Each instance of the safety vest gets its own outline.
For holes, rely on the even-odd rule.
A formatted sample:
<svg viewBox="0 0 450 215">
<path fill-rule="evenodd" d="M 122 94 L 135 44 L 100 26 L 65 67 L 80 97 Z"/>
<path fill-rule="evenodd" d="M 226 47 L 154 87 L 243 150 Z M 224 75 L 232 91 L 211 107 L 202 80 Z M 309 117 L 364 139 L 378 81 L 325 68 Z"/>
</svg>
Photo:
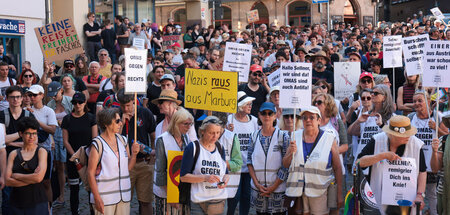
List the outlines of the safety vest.
<svg viewBox="0 0 450 215">
<path fill-rule="evenodd" d="M 376 201 L 383 215 L 387 207 L 386 205 L 381 205 L 382 200 L 381 199 L 382 190 L 383 170 L 383 163 L 387 161 L 383 160 L 376 163 L 371 166 L 371 176 L 370 185 L 375 196 Z M 407 144 L 406 144 L 404 153 L 402 157 L 414 158 L 416 162 L 416 167 L 419 168 L 420 164 L 420 150 L 424 144 L 421 140 L 414 136 L 411 136 Z M 384 132 L 374 135 L 373 137 L 375 141 L 374 151 L 374 155 L 389 151 L 388 146 L 388 136 Z M 419 171 L 417 171 L 417 176 L 418 178 Z M 415 211 L 410 214 L 415 214 Z"/>
<path fill-rule="evenodd" d="M 120 201 L 127 202 L 131 201 L 131 186 L 129 173 L 128 166 L 128 154 L 126 149 L 117 135 L 116 137 L 119 157 L 114 153 L 109 145 L 108 145 L 102 137 L 98 138 L 103 146 L 103 150 L 101 158 L 101 166 L 102 168 L 99 175 L 96 176 L 96 180 L 98 188 L 98 191 L 105 206 L 109 205 L 113 205 L 119 203 Z M 95 203 L 92 192 L 91 195 L 91 203 Z M 92 143 L 96 145 L 98 143 L 94 142 Z"/>
<path fill-rule="evenodd" d="M 158 138 L 162 138 L 164 146 L 165 152 L 166 162 L 168 157 L 168 152 L 169 150 L 174 151 L 182 151 L 178 145 L 175 139 L 170 133 L 166 132 L 165 132 Z M 167 198 L 167 192 L 166 187 L 161 187 L 156 185 L 156 173 L 154 173 L 153 193 L 157 196 L 161 198 Z M 186 134 L 182 136 L 186 138 L 185 142 L 189 144 L 189 139 L 188 141 Z M 155 163 L 155 171 L 157 167 L 157 163 Z"/>
<path fill-rule="evenodd" d="M 259 136 L 261 130 L 255 131 L 252 135 L 252 145 L 254 145 L 254 150 L 252 154 L 252 163 L 255 173 L 256 177 L 261 185 L 268 187 L 275 183 L 276 179 L 278 178 L 277 174 L 279 170 L 282 166 L 282 155 L 281 153 L 283 145 L 283 135 L 284 131 L 280 131 L 277 127 L 272 136 L 269 148 L 268 149 L 267 156 L 262 147 Z M 283 181 L 277 188 L 274 192 L 279 193 L 285 192 L 286 187 L 286 183 Z M 258 190 L 255 185 L 253 179 L 251 182 L 251 187 L 256 190 Z"/>
<path fill-rule="evenodd" d="M 289 169 L 289 174 L 287 184 L 286 195 L 292 197 L 298 197 L 303 195 L 304 190 L 306 197 L 319 197 L 325 192 L 334 178 L 332 168 L 327 168 L 329 156 L 333 143 L 336 139 L 332 132 L 328 131 L 324 131 L 310 155 L 308 160 L 304 161 L 303 140 L 303 130 L 295 131 L 295 136 L 297 148 L 297 152 L 295 153 Z"/>
<path fill-rule="evenodd" d="M 411 119 L 411 125 L 417 128 L 417 132 L 415 136 L 424 142 L 424 146 L 422 147 L 424 154 L 426 164 L 427 168 L 427 172 L 432 172 L 430 163 L 432 154 L 432 149 L 431 145 L 432 141 L 436 136 L 435 128 L 429 128 L 428 123 L 431 119 L 431 121 L 435 121 L 433 115 L 429 118 L 425 119 L 422 119 L 418 118 L 416 113 L 415 112 L 407 116 L 413 115 L 409 118 Z M 441 120 L 441 116 L 439 113 L 439 123 Z"/>
<path fill-rule="evenodd" d="M 223 134 L 219 140 L 218 140 L 224 148 L 225 152 L 226 159 L 228 162 L 231 158 L 232 148 L 236 146 L 233 145 L 236 134 L 226 129 L 223 130 L 225 130 Z M 229 181 L 226 187 L 228 195 L 228 198 L 234 198 L 238 188 L 240 181 L 240 176 L 241 172 L 240 170 L 236 172 L 231 172 L 230 170 L 228 174 L 230 177 Z"/>
</svg>

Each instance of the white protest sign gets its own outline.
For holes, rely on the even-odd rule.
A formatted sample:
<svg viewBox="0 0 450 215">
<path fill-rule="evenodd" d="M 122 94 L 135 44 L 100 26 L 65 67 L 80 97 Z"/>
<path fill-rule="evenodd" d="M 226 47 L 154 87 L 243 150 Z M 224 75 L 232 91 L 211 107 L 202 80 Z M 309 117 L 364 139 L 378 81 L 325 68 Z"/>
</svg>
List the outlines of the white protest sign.
<svg viewBox="0 0 450 215">
<path fill-rule="evenodd" d="M 436 8 L 431 8 L 430 10 L 432 13 L 436 18 L 436 19 L 441 20 L 445 19 L 445 17 L 438 7 L 434 7 Z"/>
<path fill-rule="evenodd" d="M 359 82 L 359 78 L 361 71 L 361 64 L 358 62 L 334 62 L 334 86 L 335 98 L 338 100 L 342 100 L 346 98 L 350 95 L 354 93 Z"/>
<path fill-rule="evenodd" d="M 280 72 L 280 95 L 279 102 L 281 108 L 300 108 L 307 107 L 311 106 L 311 97 L 312 75 L 312 63 L 281 63 Z"/>
<path fill-rule="evenodd" d="M 423 81 L 423 87 L 450 87 L 450 41 L 427 41 L 425 44 L 425 53 L 423 57 L 423 66 L 424 70 Z"/>
<path fill-rule="evenodd" d="M 222 71 L 230 71 L 239 72 L 239 82 L 248 82 L 248 78 L 251 61 L 252 46 L 247 44 L 241 44 L 237 43 L 227 42 L 226 45 L 223 66 Z"/>
<path fill-rule="evenodd" d="M 147 62 L 147 49 L 142 50 L 138 50 L 131 48 L 125 48 L 125 76 L 126 74 L 125 81 L 125 93 L 146 93 L 147 87 L 146 67 L 147 65 L 146 60 Z"/>
<path fill-rule="evenodd" d="M 402 67 L 402 48 L 401 44 L 402 36 L 400 35 L 396 35 L 394 36 L 384 36 L 383 39 L 383 67 L 385 68 L 389 68 Z"/>
<path fill-rule="evenodd" d="M 424 52 L 424 46 L 425 42 L 429 40 L 429 35 L 427 34 L 421 34 L 423 35 L 414 36 L 403 38 L 402 39 L 402 51 L 403 49 L 405 68 L 408 76 L 418 75 L 423 73 L 422 66 L 422 60 Z"/>
<path fill-rule="evenodd" d="M 417 183 L 417 169 L 416 162 L 414 158 L 407 158 L 402 157 L 401 160 L 390 161 L 386 160 L 382 161 L 383 174 L 382 189 L 382 198 L 381 205 L 398 205 L 397 200 L 408 200 L 414 202 L 416 197 Z"/>
<path fill-rule="evenodd" d="M 278 69 L 272 73 L 268 76 L 268 83 L 270 87 L 279 86 L 280 82 L 280 69 Z"/>
<path fill-rule="evenodd" d="M 140 38 L 133 38 L 133 42 L 132 46 L 136 47 L 138 49 L 145 49 L 145 40 Z"/>
</svg>

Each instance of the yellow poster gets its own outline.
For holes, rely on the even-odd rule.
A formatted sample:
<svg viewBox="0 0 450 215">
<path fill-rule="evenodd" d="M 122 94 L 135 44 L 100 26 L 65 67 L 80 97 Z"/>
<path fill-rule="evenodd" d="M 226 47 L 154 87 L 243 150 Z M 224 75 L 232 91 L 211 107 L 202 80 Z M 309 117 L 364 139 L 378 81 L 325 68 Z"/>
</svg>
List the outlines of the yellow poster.
<svg viewBox="0 0 450 215">
<path fill-rule="evenodd" d="M 167 156 L 168 154 L 167 161 L 167 203 L 178 203 L 179 201 L 179 192 L 178 187 L 180 180 L 180 176 L 181 164 L 183 153 L 182 151 L 175 151 L 169 150 Z"/>
<path fill-rule="evenodd" d="M 237 109 L 237 99 L 238 77 L 238 72 L 216 71 L 196 69 L 187 68 L 185 74 L 185 107 L 189 108 L 214 111 L 232 113 L 236 113 Z"/>
</svg>

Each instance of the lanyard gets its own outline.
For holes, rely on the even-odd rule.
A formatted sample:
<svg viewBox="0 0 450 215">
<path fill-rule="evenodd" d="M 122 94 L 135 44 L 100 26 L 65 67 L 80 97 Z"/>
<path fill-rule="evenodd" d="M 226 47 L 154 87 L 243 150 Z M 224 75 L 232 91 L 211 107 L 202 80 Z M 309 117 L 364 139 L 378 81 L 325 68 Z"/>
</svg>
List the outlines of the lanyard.
<svg viewBox="0 0 450 215">
<path fill-rule="evenodd" d="M 322 135 L 323 134 L 323 130 L 319 129 L 319 132 L 315 139 L 313 146 L 311 150 L 311 151 L 308 152 L 306 157 L 305 162 L 308 160 L 311 154 L 315 148 L 318 142 L 318 141 Z M 305 148 L 306 150 L 306 142 L 304 140 L 306 138 L 303 138 L 304 150 Z"/>
</svg>

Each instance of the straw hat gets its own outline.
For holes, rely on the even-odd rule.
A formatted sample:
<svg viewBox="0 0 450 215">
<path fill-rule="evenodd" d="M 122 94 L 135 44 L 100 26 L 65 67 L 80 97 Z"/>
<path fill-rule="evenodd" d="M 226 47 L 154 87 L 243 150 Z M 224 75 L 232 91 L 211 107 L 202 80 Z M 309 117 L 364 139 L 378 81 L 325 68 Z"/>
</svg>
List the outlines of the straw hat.
<svg viewBox="0 0 450 215">
<path fill-rule="evenodd" d="M 405 116 L 400 115 L 396 115 L 396 116 L 391 117 L 389 121 L 389 125 L 385 125 L 382 129 L 386 134 L 390 134 L 399 137 L 409 137 L 414 135 L 418 132 L 417 131 L 416 127 L 412 126 L 409 118 Z"/>
<path fill-rule="evenodd" d="M 316 57 L 321 57 L 325 58 L 328 63 L 330 60 L 330 59 L 326 54 L 324 51 L 321 50 L 317 52 L 313 55 L 312 54 L 312 58 L 313 62 Z"/>
<path fill-rule="evenodd" d="M 159 100 L 167 100 L 172 101 L 178 104 L 179 105 L 183 102 L 177 99 L 178 95 L 176 91 L 171 89 L 163 89 L 161 93 L 159 97 L 159 98 L 152 100 L 152 103 L 156 105 L 157 105 Z"/>
</svg>

